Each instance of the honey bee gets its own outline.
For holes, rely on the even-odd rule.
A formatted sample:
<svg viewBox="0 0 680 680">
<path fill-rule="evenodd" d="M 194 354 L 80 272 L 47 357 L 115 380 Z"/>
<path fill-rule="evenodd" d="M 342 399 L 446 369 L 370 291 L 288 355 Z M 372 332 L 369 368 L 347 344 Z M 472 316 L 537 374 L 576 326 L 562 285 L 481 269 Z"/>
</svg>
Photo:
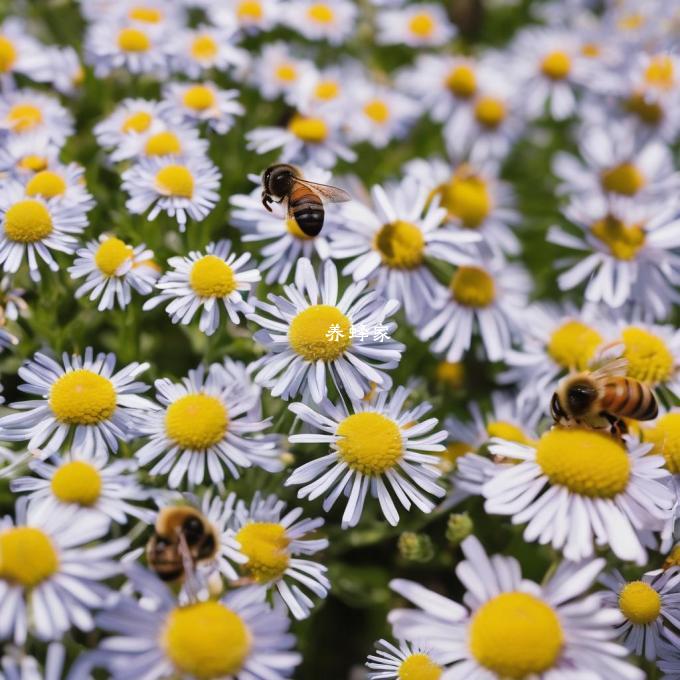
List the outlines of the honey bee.
<svg viewBox="0 0 680 680">
<path fill-rule="evenodd" d="M 198 510 L 189 506 L 170 506 L 161 509 L 156 520 L 154 533 L 148 542 L 146 548 L 147 563 L 163 581 L 176 581 L 192 571 L 197 564 L 211 560 L 216 554 L 218 542 L 214 527 Z"/>
<path fill-rule="evenodd" d="M 629 431 L 623 417 L 638 420 L 650 420 L 656 418 L 658 411 L 657 401 L 651 388 L 637 380 L 626 376 L 627 360 L 623 357 L 606 359 L 596 368 L 568 375 L 560 381 L 551 401 L 551 414 L 556 423 L 568 426 L 572 424 L 584 425 L 597 430 L 609 430 L 612 435 L 620 437 Z"/>
<path fill-rule="evenodd" d="M 323 205 L 323 200 L 332 203 L 343 202 L 351 200 L 351 196 L 343 190 L 336 187 L 317 183 L 304 179 L 300 170 L 294 166 L 287 164 L 276 164 L 266 169 L 263 176 L 262 203 L 267 210 L 272 212 L 270 205 L 273 201 L 279 204 L 287 198 L 287 209 L 288 217 L 294 219 L 297 224 L 304 234 L 311 237 L 318 235 L 323 227 L 325 213 Z"/>
</svg>

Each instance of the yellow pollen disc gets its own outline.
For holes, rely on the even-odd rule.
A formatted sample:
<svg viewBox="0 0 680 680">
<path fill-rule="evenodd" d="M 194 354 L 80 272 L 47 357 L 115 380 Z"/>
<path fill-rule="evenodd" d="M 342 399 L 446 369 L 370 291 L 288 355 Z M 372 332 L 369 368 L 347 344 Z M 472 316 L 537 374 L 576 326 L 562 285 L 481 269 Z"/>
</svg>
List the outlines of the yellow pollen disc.
<svg viewBox="0 0 680 680">
<path fill-rule="evenodd" d="M 601 49 L 599 45 L 595 43 L 586 43 L 581 46 L 580 52 L 584 56 L 590 58 L 594 58 L 599 57 L 601 53 Z"/>
<path fill-rule="evenodd" d="M 220 602 L 206 601 L 173 609 L 166 618 L 161 645 L 181 676 L 185 675 L 204 680 L 220 678 L 238 673 L 247 659 L 252 643 L 250 632 L 241 618 Z"/>
<path fill-rule="evenodd" d="M 380 124 L 384 124 L 388 122 L 390 118 L 390 111 L 388 106 L 383 100 L 377 99 L 373 99 L 363 106 L 363 111 L 366 116 L 375 122 Z"/>
<path fill-rule="evenodd" d="M 609 216 L 594 223 L 591 227 L 591 233 L 608 247 L 613 256 L 621 260 L 633 260 L 645 243 L 645 231 L 638 225 L 634 224 L 629 226 L 613 216 Z"/>
<path fill-rule="evenodd" d="M 19 103 L 11 107 L 7 115 L 7 118 L 13 130 L 17 132 L 24 132 L 34 128 L 43 122 L 43 115 L 40 109 L 34 105 L 26 103 Z"/>
<path fill-rule="evenodd" d="M 398 680 L 439 680 L 443 673 L 443 669 L 432 661 L 427 654 L 420 653 L 409 655 L 400 665 L 398 671 Z"/>
<path fill-rule="evenodd" d="M 199 450 L 205 450 L 221 441 L 227 432 L 229 420 L 227 409 L 218 398 L 204 394 L 190 394 L 179 398 L 169 405 L 165 418 L 165 426 L 168 437 L 184 449 Z"/>
<path fill-rule="evenodd" d="M 310 143 L 320 143 L 326 140 L 328 136 L 328 128 L 324 120 L 320 118 L 310 117 L 306 117 L 296 114 L 289 123 L 288 128 L 290 132 L 303 141 Z"/>
<path fill-rule="evenodd" d="M 336 99 L 340 93 L 340 86 L 336 81 L 330 80 L 323 80 L 316 84 L 314 92 L 316 98 L 325 101 L 330 101 Z"/>
<path fill-rule="evenodd" d="M 209 298 L 223 298 L 229 295 L 235 290 L 237 285 L 232 268 L 222 259 L 214 255 L 205 255 L 193 264 L 190 274 L 190 286 L 200 297 Z"/>
<path fill-rule="evenodd" d="M 456 390 L 461 388 L 464 384 L 465 374 L 464 365 L 460 362 L 454 362 L 442 361 L 438 363 L 435 372 L 435 376 L 438 381 L 444 383 L 450 388 Z"/>
<path fill-rule="evenodd" d="M 4 228 L 6 236 L 13 241 L 23 243 L 33 243 L 43 240 L 52 233 L 53 227 L 52 219 L 48 209 L 43 203 L 34 199 L 26 199 L 15 203 L 6 211 L 5 216 Z"/>
<path fill-rule="evenodd" d="M 482 224 L 492 210 L 492 200 L 487 184 L 481 177 L 472 174 L 464 168 L 460 171 L 455 173 L 449 182 L 442 185 L 437 191 L 440 196 L 440 204 L 448 211 L 450 215 L 459 219 L 464 227 L 471 228 L 477 228 Z"/>
<path fill-rule="evenodd" d="M 657 619 L 661 610 L 661 598 L 659 594 L 653 587 L 646 583 L 641 581 L 634 581 L 626 584 L 622 589 L 619 595 L 619 607 L 624 616 L 634 624 L 642 625 L 646 625 L 651 623 Z"/>
<path fill-rule="evenodd" d="M 156 174 L 155 180 L 158 187 L 164 195 L 185 198 L 192 198 L 194 190 L 194 178 L 191 172 L 187 167 L 182 165 L 170 164 L 160 169 Z"/>
<path fill-rule="evenodd" d="M 440 454 L 443 459 L 455 465 L 458 459 L 464 455 L 475 451 L 475 447 L 465 442 L 451 442 L 446 445 L 445 451 Z"/>
<path fill-rule="evenodd" d="M 371 412 L 362 412 L 345 417 L 339 424 L 336 433 L 338 437 L 336 444 L 340 457 L 353 470 L 358 471 L 365 475 L 380 475 L 393 468 L 402 458 L 404 451 L 402 435 L 398 424 L 391 419 L 379 413 Z"/>
<path fill-rule="evenodd" d="M 31 527 L 14 527 L 0 533 L 0 578 L 20 585 L 26 588 L 30 588 L 36 586 L 54 574 L 59 569 L 59 561 L 57 553 L 49 537 L 39 529 Z"/>
<path fill-rule="evenodd" d="M 435 31 L 436 25 L 434 20 L 430 14 L 423 12 L 412 15 L 408 23 L 409 29 L 414 36 L 425 39 L 431 37 Z"/>
<path fill-rule="evenodd" d="M 467 99 L 471 97 L 476 92 L 477 84 L 475 71 L 469 65 L 463 64 L 454 67 L 446 78 L 445 84 L 450 91 L 456 96 L 460 98 Z"/>
<path fill-rule="evenodd" d="M 653 443 L 654 447 L 651 453 L 663 456 L 665 460 L 667 469 L 673 474 L 680 473 L 680 412 L 671 412 L 658 419 L 654 427 L 643 430 L 644 441 Z"/>
<path fill-rule="evenodd" d="M 665 560 L 662 569 L 666 570 L 672 567 L 680 567 L 680 544 L 674 546 L 670 553 L 668 555 Z"/>
<path fill-rule="evenodd" d="M 308 8 L 307 15 L 310 20 L 318 23 L 327 25 L 333 23 L 335 19 L 335 14 L 329 5 L 322 3 L 315 3 Z"/>
<path fill-rule="evenodd" d="M 632 163 L 626 162 L 603 171 L 601 175 L 601 184 L 605 190 L 627 196 L 633 196 L 644 187 L 646 182 L 645 178 L 639 169 Z"/>
<path fill-rule="evenodd" d="M 141 22 L 155 24 L 163 20 L 163 13 L 157 8 L 141 6 L 131 8 L 127 16 L 132 20 L 140 21 Z"/>
<path fill-rule="evenodd" d="M 118 46 L 122 51 L 139 53 L 148 51 L 151 47 L 151 43 L 149 38 L 145 32 L 136 28 L 124 28 L 118 32 Z"/>
<path fill-rule="evenodd" d="M 51 489 L 54 496 L 64 503 L 73 503 L 85 506 L 93 506 L 100 497 L 102 486 L 102 479 L 98 470 L 91 464 L 81 461 L 72 461 L 59 467 L 52 477 L 51 484 Z"/>
<path fill-rule="evenodd" d="M 450 289 L 454 300 L 460 304 L 468 307 L 483 308 L 492 304 L 496 295 L 494 278 L 481 267 L 471 266 L 460 266 L 453 276 L 450 285 Z"/>
<path fill-rule="evenodd" d="M 6 73 L 12 70 L 17 58 L 17 52 L 13 42 L 5 36 L 0 35 L 0 72 Z"/>
<path fill-rule="evenodd" d="M 285 82 L 294 82 L 297 78 L 298 74 L 297 69 L 294 64 L 290 63 L 281 63 L 276 69 L 275 74 L 278 79 Z"/>
<path fill-rule="evenodd" d="M 235 538 L 241 546 L 241 551 L 248 559 L 244 569 L 259 583 L 266 583 L 280 578 L 288 567 L 290 559 L 288 552 L 290 541 L 283 526 L 277 523 L 257 522 L 250 522 L 240 529 Z"/>
<path fill-rule="evenodd" d="M 527 445 L 528 441 L 523 431 L 517 426 L 506 421 L 495 421 L 487 424 L 487 431 L 489 438 L 495 437 L 510 441 L 516 442 Z"/>
<path fill-rule="evenodd" d="M 642 27 L 645 22 L 645 17 L 639 13 L 632 13 L 621 17 L 617 23 L 618 27 L 622 30 L 627 31 L 632 31 Z"/>
<path fill-rule="evenodd" d="M 380 255 L 384 264 L 392 268 L 410 270 L 418 268 L 423 262 L 425 246 L 425 241 L 422 231 L 414 224 L 400 220 L 382 226 L 375 236 L 373 245 Z"/>
<path fill-rule="evenodd" d="M 149 156 L 174 155 L 180 154 L 182 151 L 181 143 L 177 135 L 169 131 L 163 131 L 152 136 L 147 140 L 145 148 L 145 154 Z"/>
<path fill-rule="evenodd" d="M 47 170 L 44 170 L 35 174 L 27 184 L 25 188 L 25 194 L 32 197 L 38 195 L 47 199 L 63 195 L 67 189 L 67 185 L 62 176 L 55 172 Z"/>
<path fill-rule="evenodd" d="M 140 111 L 132 114 L 126 118 L 121 127 L 122 132 L 127 133 L 143 133 L 149 128 L 153 120 L 151 114 L 145 111 Z"/>
<path fill-rule="evenodd" d="M 469 646 L 472 654 L 479 664 L 503 678 L 521 679 L 527 676 L 541 673 L 553 667 L 559 658 L 564 642 L 564 635 L 558 616 L 548 604 L 530 594 L 518 592 L 504 592 L 485 602 L 473 616 L 469 629 Z"/>
<path fill-rule="evenodd" d="M 115 275 L 119 267 L 133 256 L 133 248 L 116 237 L 110 237 L 102 242 L 95 253 L 94 260 L 97 267 L 103 274 L 110 277 Z"/>
<path fill-rule="evenodd" d="M 214 91 L 211 88 L 204 85 L 195 85 L 185 90 L 182 100 L 183 100 L 183 104 L 189 108 L 202 111 L 210 108 L 214 106 L 216 99 Z"/>
<path fill-rule="evenodd" d="M 77 369 L 68 372 L 56 380 L 50 390 L 49 405 L 57 419 L 62 423 L 74 425 L 93 425 L 109 419 L 113 414 L 116 408 L 116 392 L 111 380 L 87 369 Z"/>
<path fill-rule="evenodd" d="M 551 52 L 544 57 L 541 64 L 541 69 L 544 75 L 550 79 L 555 81 L 564 79 L 569 75 L 571 68 L 571 59 L 567 53 L 563 51 L 558 50 Z"/>
<path fill-rule="evenodd" d="M 648 101 L 645 97 L 643 92 L 636 92 L 630 96 L 624 104 L 626 110 L 636 115 L 641 121 L 650 125 L 658 125 L 664 119 L 664 111 L 661 105 L 655 101 Z"/>
<path fill-rule="evenodd" d="M 570 320 L 561 325 L 552 333 L 547 346 L 547 351 L 551 358 L 561 367 L 568 370 L 586 370 L 597 349 L 602 344 L 603 339 L 597 331 L 580 321 Z"/>
<path fill-rule="evenodd" d="M 563 486 L 574 493 L 593 498 L 612 498 L 626 490 L 630 476 L 630 461 L 624 446 L 607 434 L 587 430 L 554 428 L 541 436 L 537 446 L 536 461 L 552 484 Z"/>
<path fill-rule="evenodd" d="M 238 4 L 237 15 L 240 20 L 260 21 L 263 17 L 263 10 L 261 2 L 258 0 L 244 0 Z"/>
<path fill-rule="evenodd" d="M 209 35 L 205 34 L 196 36 L 193 40 L 190 49 L 191 56 L 198 60 L 207 60 L 215 57 L 218 52 L 218 46 L 215 40 Z"/>
<path fill-rule="evenodd" d="M 475 105 L 474 113 L 478 122 L 485 127 L 491 129 L 497 128 L 503 121 L 506 115 L 506 109 L 505 104 L 500 100 L 489 96 L 479 98 Z"/>
<path fill-rule="evenodd" d="M 37 172 L 44 170 L 48 167 L 48 160 L 44 157 L 38 155 L 30 154 L 23 157 L 17 164 L 21 169 Z"/>
<path fill-rule="evenodd" d="M 300 228 L 297 222 L 294 218 L 286 218 L 286 228 L 289 233 L 296 238 L 305 241 L 309 240 L 313 240 L 315 237 L 304 233 Z"/>
<path fill-rule="evenodd" d="M 664 341 L 657 336 L 642 328 L 632 326 L 624 329 L 621 338 L 625 346 L 624 356 L 628 361 L 627 375 L 642 382 L 653 385 L 670 379 L 674 369 L 674 357 Z"/>
<path fill-rule="evenodd" d="M 675 83 L 675 70 L 672 58 L 668 55 L 656 55 L 650 62 L 645 71 L 644 77 L 647 84 L 653 87 L 664 90 L 668 90 L 672 89 Z"/>
<path fill-rule="evenodd" d="M 288 338 L 292 349 L 306 360 L 312 362 L 321 360 L 327 362 L 337 360 L 351 344 L 349 333 L 351 325 L 349 320 L 340 310 L 333 306 L 321 304 L 311 306 L 298 313 L 291 322 L 288 333 Z"/>
</svg>

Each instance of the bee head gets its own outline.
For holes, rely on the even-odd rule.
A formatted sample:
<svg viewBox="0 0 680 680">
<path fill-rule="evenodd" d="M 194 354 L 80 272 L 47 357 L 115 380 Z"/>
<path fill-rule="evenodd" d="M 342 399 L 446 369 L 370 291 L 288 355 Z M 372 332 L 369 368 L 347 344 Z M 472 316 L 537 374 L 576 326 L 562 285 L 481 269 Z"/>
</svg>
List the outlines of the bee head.
<svg viewBox="0 0 680 680">
<path fill-rule="evenodd" d="M 587 414 L 590 409 L 597 398 L 597 389 L 593 384 L 583 381 L 578 381 L 570 384 L 567 390 L 567 395 L 568 409 L 570 413 L 577 417 Z"/>
<path fill-rule="evenodd" d="M 267 191 L 272 195 L 281 197 L 287 195 L 291 190 L 295 173 L 294 168 L 286 164 L 279 164 L 268 168 L 265 172 L 263 183 Z"/>
</svg>

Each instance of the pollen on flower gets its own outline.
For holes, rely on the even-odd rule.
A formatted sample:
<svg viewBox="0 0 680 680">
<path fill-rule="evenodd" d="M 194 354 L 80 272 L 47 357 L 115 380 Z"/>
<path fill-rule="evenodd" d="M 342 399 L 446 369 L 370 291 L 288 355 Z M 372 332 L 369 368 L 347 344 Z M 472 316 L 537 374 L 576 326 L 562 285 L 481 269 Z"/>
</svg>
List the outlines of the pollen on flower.
<svg viewBox="0 0 680 680">
<path fill-rule="evenodd" d="M 327 25 L 332 24 L 335 19 L 335 14 L 332 8 L 327 3 L 315 3 L 308 8 L 307 13 L 308 18 L 314 22 Z"/>
<path fill-rule="evenodd" d="M 27 588 L 35 587 L 55 573 L 59 567 L 58 555 L 49 537 L 39 529 L 31 527 L 17 527 L 4 530 L 0 534 L 0 579 L 12 582 Z"/>
<path fill-rule="evenodd" d="M 483 308 L 492 304 L 495 300 L 496 292 L 494 279 L 486 270 L 476 266 L 461 266 L 455 272 L 450 283 L 451 294 L 455 301 L 464 306 L 476 308 Z"/>
<path fill-rule="evenodd" d="M 137 28 L 128 27 L 120 30 L 118 34 L 118 47 L 125 52 L 141 53 L 149 50 L 151 46 L 150 40 L 147 34 L 142 30 Z"/>
<path fill-rule="evenodd" d="M 594 329 L 581 321 L 569 320 L 561 325 L 552 332 L 547 347 L 547 351 L 551 358 L 561 367 L 568 370 L 585 370 L 594 356 L 597 349 L 603 342 L 602 336 Z"/>
<path fill-rule="evenodd" d="M 184 93 L 182 99 L 184 105 L 191 109 L 203 111 L 214 106 L 216 98 L 213 89 L 204 85 L 195 85 L 188 88 Z"/>
<path fill-rule="evenodd" d="M 191 43 L 190 52 L 192 57 L 197 60 L 207 60 L 215 57 L 218 52 L 218 45 L 213 37 L 207 34 L 203 34 L 195 37 Z"/>
<path fill-rule="evenodd" d="M 133 257 L 133 248 L 116 237 L 110 237 L 103 241 L 98 247 L 94 256 L 94 260 L 97 267 L 103 274 L 110 277 L 115 275 L 121 265 Z"/>
<path fill-rule="evenodd" d="M 249 654 L 252 644 L 251 635 L 241 617 L 221 603 L 212 600 L 175 608 L 167 615 L 161 640 L 163 648 L 179 673 L 203 680 L 235 675 L 242 667 Z"/>
<path fill-rule="evenodd" d="M 488 216 L 492 208 L 492 202 L 488 186 L 484 179 L 472 173 L 469 167 L 464 165 L 455 172 L 449 182 L 441 185 L 434 192 L 440 196 L 440 203 L 448 212 L 450 216 L 459 219 L 464 227 L 473 229 L 479 227 Z"/>
<path fill-rule="evenodd" d="M 674 87 L 675 81 L 675 69 L 673 59 L 667 54 L 653 56 L 644 73 L 644 79 L 648 85 L 663 90 L 670 90 Z"/>
<path fill-rule="evenodd" d="M 145 6 L 137 6 L 130 9 L 128 13 L 128 18 L 132 20 L 153 24 L 158 23 L 163 20 L 163 12 L 157 8 Z"/>
<path fill-rule="evenodd" d="M 336 431 L 338 439 L 336 444 L 340 458 L 352 469 L 366 475 L 380 475 L 393 468 L 402 458 L 404 451 L 404 446 L 401 432 L 399 426 L 395 421 L 380 413 L 367 411 L 353 414 L 343 419 L 339 424 Z"/>
<path fill-rule="evenodd" d="M 43 122 L 43 115 L 41 110 L 36 105 L 25 103 L 18 103 L 11 107 L 7 114 L 7 120 L 14 131 L 19 132 L 25 132 L 35 128 Z"/>
<path fill-rule="evenodd" d="M 315 97 L 323 101 L 330 101 L 336 99 L 340 92 L 340 86 L 337 81 L 326 79 L 327 80 L 322 80 L 317 83 L 314 91 Z"/>
<path fill-rule="evenodd" d="M 506 108 L 504 103 L 500 100 L 496 98 L 488 96 L 484 96 L 479 98 L 475 104 L 474 113 L 476 120 L 483 126 L 489 129 L 496 129 L 502 123 L 506 116 Z"/>
<path fill-rule="evenodd" d="M 189 394 L 177 399 L 169 405 L 165 418 L 165 426 L 168 437 L 182 448 L 199 451 L 207 449 L 222 440 L 228 430 L 229 418 L 227 410 L 223 403 L 215 396 L 200 394 Z"/>
<path fill-rule="evenodd" d="M 112 382 L 107 378 L 87 369 L 76 369 L 66 373 L 56 380 L 50 390 L 49 405 L 57 419 L 63 423 L 73 425 L 94 425 L 110 418 L 116 409 L 116 392 Z"/>
<path fill-rule="evenodd" d="M 570 56 L 566 52 L 559 50 L 548 53 L 543 59 L 541 65 L 541 69 L 544 75 L 550 79 L 556 81 L 565 79 L 570 73 L 572 64 Z"/>
<path fill-rule="evenodd" d="M 427 654 L 421 653 L 416 653 L 408 656 L 400 665 L 398 671 L 398 680 L 439 680 L 443 673 L 443 668 L 434 663 Z"/>
<path fill-rule="evenodd" d="M 298 313 L 291 322 L 289 327 L 288 336 L 291 347 L 294 351 L 308 361 L 333 361 L 339 358 L 351 344 L 350 333 L 351 322 L 337 307 L 321 304 L 311 306 Z M 337 328 L 339 332 L 331 334 L 331 327 Z"/>
<path fill-rule="evenodd" d="M 145 155 L 150 156 L 177 155 L 182 152 L 182 146 L 180 141 L 176 134 L 170 131 L 163 131 L 151 136 L 147 141 L 145 147 Z"/>
<path fill-rule="evenodd" d="M 477 87 L 476 75 L 474 69 L 470 66 L 466 64 L 461 64 L 454 67 L 447 76 L 445 83 L 447 87 L 455 96 L 463 99 L 467 99 L 471 97 L 475 94 Z"/>
<path fill-rule="evenodd" d="M 38 172 L 44 170 L 48 167 L 48 161 L 45 157 L 35 154 L 28 154 L 20 159 L 17 164 L 18 167 L 24 170 L 28 170 L 34 172 Z"/>
<path fill-rule="evenodd" d="M 414 224 L 401 220 L 383 225 L 374 237 L 374 247 L 379 253 L 384 264 L 392 268 L 410 270 L 415 269 L 421 265 L 424 257 L 425 241 L 422 231 Z"/>
<path fill-rule="evenodd" d="M 42 202 L 34 199 L 26 199 L 15 203 L 5 212 L 4 230 L 8 239 L 21 243 L 33 243 L 43 240 L 53 232 L 52 218 L 48 209 Z"/>
<path fill-rule="evenodd" d="M 326 140 L 328 136 L 328 129 L 327 125 L 323 119 L 314 117 L 307 117 L 296 114 L 289 123 L 288 128 L 291 133 L 300 139 L 310 144 L 320 143 Z"/>
<path fill-rule="evenodd" d="M 287 218 L 285 223 L 287 231 L 294 237 L 303 241 L 312 240 L 316 237 L 303 232 L 300 228 L 297 222 L 294 218 Z"/>
<path fill-rule="evenodd" d="M 507 421 L 494 421 L 487 424 L 487 432 L 490 439 L 494 437 L 523 444 L 528 443 L 528 440 L 521 428 Z"/>
<path fill-rule="evenodd" d="M 10 71 L 16 62 L 17 56 L 17 51 L 12 41 L 8 38 L 6 36 L 0 35 L 0 72 L 6 73 Z"/>
<path fill-rule="evenodd" d="M 413 15 L 408 22 L 408 28 L 414 36 L 425 39 L 430 38 L 434 33 L 436 26 L 434 19 L 428 12 L 421 12 Z"/>
<path fill-rule="evenodd" d="M 530 594 L 519 592 L 504 592 L 485 602 L 474 615 L 470 624 L 469 641 L 470 650 L 479 664 L 503 678 L 520 679 L 542 673 L 553 667 L 559 658 L 564 642 L 564 633 L 557 615 L 550 605 Z"/>
<path fill-rule="evenodd" d="M 627 375 L 642 382 L 653 385 L 667 380 L 672 376 L 675 362 L 672 353 L 664 341 L 654 334 L 640 327 L 630 326 L 622 331 L 621 338 L 624 344 L 624 356 L 628 361 Z"/>
<path fill-rule="evenodd" d="M 278 79 L 284 82 L 294 82 L 297 78 L 298 74 L 297 69 L 294 64 L 285 62 L 278 65 L 275 71 L 275 74 Z"/>
<path fill-rule="evenodd" d="M 202 298 L 223 298 L 229 295 L 235 290 L 237 285 L 232 268 L 221 258 L 214 255 L 205 255 L 194 263 L 191 269 L 189 280 L 191 288 Z"/>
<path fill-rule="evenodd" d="M 646 625 L 651 623 L 657 619 L 661 610 L 661 598 L 658 592 L 650 585 L 642 581 L 633 581 L 628 583 L 624 586 L 619 594 L 619 607 L 623 615 L 631 622 L 638 625 Z"/>
<path fill-rule="evenodd" d="M 653 443 L 654 447 L 652 453 L 663 456 L 668 470 L 673 474 L 680 474 L 680 412 L 672 412 L 666 414 L 658 419 L 653 427 L 644 429 L 643 434 L 644 441 Z"/>
<path fill-rule="evenodd" d="M 71 461 L 59 467 L 54 474 L 51 481 L 51 490 L 55 497 L 65 503 L 71 503 L 89 507 L 95 504 L 101 495 L 102 485 L 102 479 L 100 473 L 92 464 L 82 461 Z"/>
<path fill-rule="evenodd" d="M 290 560 L 288 549 L 291 539 L 287 536 L 285 527 L 278 523 L 258 522 L 249 522 L 239 530 L 235 538 L 240 544 L 241 552 L 248 558 L 248 562 L 243 566 L 247 573 L 254 578 L 257 583 L 268 583 L 281 577 L 288 567 Z"/>
<path fill-rule="evenodd" d="M 126 118 L 121 127 L 122 132 L 126 133 L 142 133 L 148 130 L 153 120 L 151 114 L 145 111 L 139 111 L 132 114 Z"/>
<path fill-rule="evenodd" d="M 258 0 L 244 0 L 239 3 L 236 11 L 237 17 L 242 20 L 253 21 L 260 21 L 263 17 L 263 12 L 262 3 Z"/>
<path fill-rule="evenodd" d="M 633 260 L 646 241 L 644 228 L 638 225 L 627 225 L 616 217 L 608 216 L 596 222 L 591 227 L 591 233 L 608 247 L 613 256 L 621 260 Z"/>
<path fill-rule="evenodd" d="M 194 178 L 192 173 L 186 166 L 177 164 L 169 164 L 157 171 L 155 179 L 156 185 L 162 194 L 182 198 L 192 198 L 194 190 Z"/>
<path fill-rule="evenodd" d="M 538 443 L 535 460 L 551 483 L 565 487 L 574 493 L 591 498 L 613 498 L 626 489 L 630 478 L 631 464 L 624 445 L 607 434 L 587 430 L 554 428 L 542 435 Z"/>
<path fill-rule="evenodd" d="M 36 196 L 41 196 L 47 199 L 61 196 L 66 192 L 67 186 L 65 181 L 61 175 L 55 172 L 47 170 L 44 170 L 35 174 L 26 185 L 25 190 L 26 195 L 33 197 Z"/>
<path fill-rule="evenodd" d="M 388 122 L 390 118 L 390 110 L 387 104 L 383 100 L 377 99 L 372 99 L 364 105 L 363 110 L 364 114 L 370 119 L 379 124 L 384 124 Z"/>
<path fill-rule="evenodd" d="M 645 178 L 641 171 L 633 163 L 625 162 L 605 170 L 601 173 L 601 183 L 603 188 L 607 191 L 627 196 L 633 196 L 639 192 L 644 186 L 646 182 Z"/>
</svg>

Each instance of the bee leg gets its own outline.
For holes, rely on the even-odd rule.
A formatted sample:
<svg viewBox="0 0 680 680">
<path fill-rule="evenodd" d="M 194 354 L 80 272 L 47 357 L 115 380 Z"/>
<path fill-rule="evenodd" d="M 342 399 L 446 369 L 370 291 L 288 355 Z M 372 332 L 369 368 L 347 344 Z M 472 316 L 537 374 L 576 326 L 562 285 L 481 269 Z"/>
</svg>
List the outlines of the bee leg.
<svg viewBox="0 0 680 680">
<path fill-rule="evenodd" d="M 621 419 L 613 415 L 606 412 L 601 412 L 600 415 L 607 420 L 610 425 L 610 433 L 614 436 L 620 438 L 624 435 L 628 433 L 628 429 L 626 423 Z"/>
<path fill-rule="evenodd" d="M 270 205 L 272 201 L 272 197 L 269 195 L 263 192 L 262 197 L 262 203 L 265 208 L 270 212 L 272 212 L 272 207 L 271 209 Z"/>
</svg>

